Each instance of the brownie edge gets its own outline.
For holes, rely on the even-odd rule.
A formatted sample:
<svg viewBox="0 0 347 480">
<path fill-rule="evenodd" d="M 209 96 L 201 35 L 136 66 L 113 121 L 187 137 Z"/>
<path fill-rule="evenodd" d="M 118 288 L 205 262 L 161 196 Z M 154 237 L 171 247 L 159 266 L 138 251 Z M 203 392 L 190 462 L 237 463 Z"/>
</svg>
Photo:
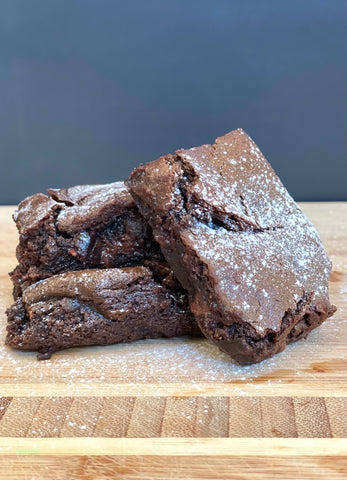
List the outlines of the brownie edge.
<svg viewBox="0 0 347 480">
<path fill-rule="evenodd" d="M 190 311 L 186 293 L 175 286 L 168 286 L 167 278 L 157 272 L 152 272 L 148 267 L 127 267 L 122 268 L 73 271 L 54 276 L 36 283 L 25 289 L 22 296 L 7 310 L 8 320 L 6 344 L 19 350 L 35 350 L 39 352 L 38 359 L 48 359 L 55 351 L 72 347 L 92 345 L 106 345 L 148 338 L 170 337 L 186 335 L 200 335 L 201 333 Z"/>
</svg>

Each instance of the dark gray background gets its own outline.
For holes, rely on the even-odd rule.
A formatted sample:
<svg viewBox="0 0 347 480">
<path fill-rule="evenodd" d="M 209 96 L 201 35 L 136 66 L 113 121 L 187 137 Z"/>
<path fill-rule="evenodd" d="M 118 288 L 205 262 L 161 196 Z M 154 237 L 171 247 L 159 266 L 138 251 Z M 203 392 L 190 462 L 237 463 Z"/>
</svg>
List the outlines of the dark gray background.
<svg viewBox="0 0 347 480">
<path fill-rule="evenodd" d="M 0 157 L 2 172 L 0 203 L 16 203 L 26 196 L 51 186 L 58 187 L 81 183 L 109 182 L 127 177 L 134 166 L 180 148 L 208 143 L 232 129 L 242 127 L 254 138 L 296 200 L 344 200 L 346 187 L 346 42 L 346 2 L 342 0 L 121 0 L 0 0 Z"/>
</svg>

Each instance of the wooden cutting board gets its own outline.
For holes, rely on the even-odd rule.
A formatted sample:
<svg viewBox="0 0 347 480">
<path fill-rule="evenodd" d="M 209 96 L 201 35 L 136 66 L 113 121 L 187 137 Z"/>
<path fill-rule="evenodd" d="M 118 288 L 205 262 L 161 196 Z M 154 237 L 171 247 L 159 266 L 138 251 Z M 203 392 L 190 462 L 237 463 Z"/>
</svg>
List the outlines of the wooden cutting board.
<svg viewBox="0 0 347 480">
<path fill-rule="evenodd" d="M 307 340 L 290 346 L 281 354 L 256 366 L 238 367 L 206 340 L 186 338 L 142 341 L 126 345 L 73 349 L 55 354 L 51 360 L 38 362 L 34 353 L 15 352 L 3 346 L 6 321 L 4 310 L 11 302 L 11 284 L 6 274 L 15 266 L 14 252 L 18 236 L 11 220 L 12 207 L 0 207 L 0 339 L 0 479 L 156 479 L 331 479 L 344 479 L 346 475 L 346 383 L 347 331 L 346 327 L 347 271 L 346 241 L 347 227 L 347 203 L 310 203 L 301 206 L 317 227 L 333 264 L 331 279 L 331 300 L 339 307 L 336 315 L 311 334 Z"/>
</svg>

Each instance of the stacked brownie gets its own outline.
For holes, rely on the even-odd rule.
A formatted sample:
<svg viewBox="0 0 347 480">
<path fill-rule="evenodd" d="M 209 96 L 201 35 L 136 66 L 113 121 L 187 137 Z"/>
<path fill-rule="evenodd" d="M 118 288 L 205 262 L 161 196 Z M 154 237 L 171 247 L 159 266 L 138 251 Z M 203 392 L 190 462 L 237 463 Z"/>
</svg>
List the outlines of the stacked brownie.
<svg viewBox="0 0 347 480">
<path fill-rule="evenodd" d="M 8 310 L 9 321 L 7 343 L 16 348 L 37 350 L 48 357 L 52 351 L 71 346 L 113 343 L 147 337 L 197 334 L 198 328 L 220 348 L 241 364 L 255 363 L 282 351 L 287 344 L 300 339 L 334 313 L 335 307 L 329 303 L 328 282 L 331 266 L 315 229 L 288 193 L 253 141 L 240 129 L 217 139 L 214 144 L 178 151 L 135 169 L 127 183 L 131 196 L 123 183 L 48 191 L 49 197 L 38 193 L 21 203 L 14 217 L 20 233 L 20 242 L 17 248 L 18 267 L 10 274 L 15 286 L 16 304 Z"/>
<path fill-rule="evenodd" d="M 134 202 L 123 182 L 117 182 L 112 184 L 77 186 L 65 189 L 47 189 L 48 196 L 40 193 L 27 198 L 21 202 L 13 217 L 19 231 L 19 243 L 16 250 L 16 254 L 19 264 L 10 275 L 19 296 L 20 290 L 35 282 L 69 270 L 79 270 L 89 268 L 107 268 L 140 265 L 146 260 L 163 260 L 158 244 L 154 240 L 149 227 L 138 211 Z"/>
<path fill-rule="evenodd" d="M 159 246 L 154 240 L 150 228 L 138 211 L 134 202 L 123 182 L 117 182 L 109 185 L 79 186 L 58 190 L 48 189 L 48 196 L 40 193 L 27 198 L 19 205 L 14 217 L 19 233 L 19 242 L 16 253 L 19 264 L 10 275 L 14 285 L 15 304 L 8 309 L 7 345 L 23 350 L 38 350 L 40 359 L 48 359 L 54 351 L 76 346 L 104 345 L 141 339 L 201 334 L 190 310 L 186 293 L 174 277 L 171 269 L 162 256 Z"/>
</svg>

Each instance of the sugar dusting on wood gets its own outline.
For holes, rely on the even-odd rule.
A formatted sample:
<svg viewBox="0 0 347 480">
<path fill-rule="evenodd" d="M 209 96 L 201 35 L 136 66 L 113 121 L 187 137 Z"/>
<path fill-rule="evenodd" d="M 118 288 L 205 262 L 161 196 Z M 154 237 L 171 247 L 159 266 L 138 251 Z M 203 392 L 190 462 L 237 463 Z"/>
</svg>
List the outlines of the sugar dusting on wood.
<svg viewBox="0 0 347 480">
<path fill-rule="evenodd" d="M 193 385 L 202 382 L 220 382 L 243 381 L 248 383 L 260 377 L 270 376 L 276 371 L 280 371 L 283 367 L 288 368 L 288 362 L 299 370 L 301 366 L 296 360 L 303 352 L 312 354 L 319 353 L 319 344 L 318 339 L 321 335 L 334 337 L 340 329 L 340 320 L 332 319 L 311 335 L 309 340 L 300 341 L 297 345 L 290 345 L 287 350 L 276 357 L 256 365 L 240 366 L 232 362 L 228 356 L 220 351 L 211 343 L 205 339 L 191 339 L 187 337 L 172 339 L 144 340 L 128 344 L 122 344 L 104 347 L 90 347 L 56 352 L 50 361 L 37 362 L 35 352 L 19 352 L 4 346 L 0 346 L 0 376 L 2 369 L 10 364 L 16 373 L 15 381 L 26 383 L 41 381 L 64 383 L 68 390 L 69 384 L 106 382 L 123 383 L 145 383 L 149 382 L 164 383 L 187 382 Z M 0 335 L 4 336 L 4 325 L 0 330 Z"/>
</svg>

